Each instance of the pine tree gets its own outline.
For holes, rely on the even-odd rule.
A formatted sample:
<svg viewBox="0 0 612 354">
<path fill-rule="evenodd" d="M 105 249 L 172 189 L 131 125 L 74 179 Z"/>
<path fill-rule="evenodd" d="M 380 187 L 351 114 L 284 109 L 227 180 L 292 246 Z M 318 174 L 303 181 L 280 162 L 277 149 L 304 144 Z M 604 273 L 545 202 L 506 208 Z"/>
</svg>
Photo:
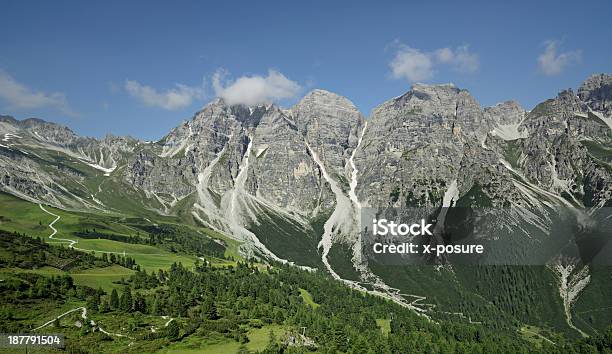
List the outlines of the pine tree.
<svg viewBox="0 0 612 354">
<path fill-rule="evenodd" d="M 132 305 L 133 305 L 132 301 L 132 297 L 130 288 L 126 286 L 126 287 L 123 288 L 122 294 L 119 302 L 121 310 L 125 311 L 127 312 L 132 310 Z"/>
<path fill-rule="evenodd" d="M 105 313 L 109 312 L 111 309 L 108 301 L 107 300 L 103 300 L 101 303 L 100 308 L 100 312 Z"/>
<path fill-rule="evenodd" d="M 215 320 L 219 318 L 216 306 L 211 296 L 207 296 L 203 303 L 202 304 L 201 308 L 202 316 L 206 319 L 211 320 Z"/>
<path fill-rule="evenodd" d="M 110 301 L 110 307 L 112 310 L 116 310 L 119 309 L 119 298 L 116 289 L 113 289 L 111 294 Z"/>
<path fill-rule="evenodd" d="M 97 296 L 89 296 L 86 300 L 86 306 L 89 310 L 94 311 L 98 311 L 99 309 L 99 304 Z"/>
<path fill-rule="evenodd" d="M 134 310 L 142 313 L 146 313 L 146 302 L 144 298 L 141 294 L 137 294 L 134 303 Z"/>
<path fill-rule="evenodd" d="M 155 315 L 159 315 L 161 314 L 161 310 L 159 301 L 157 297 L 154 298 L 156 299 L 154 299 L 151 311 L 151 314 Z"/>
</svg>

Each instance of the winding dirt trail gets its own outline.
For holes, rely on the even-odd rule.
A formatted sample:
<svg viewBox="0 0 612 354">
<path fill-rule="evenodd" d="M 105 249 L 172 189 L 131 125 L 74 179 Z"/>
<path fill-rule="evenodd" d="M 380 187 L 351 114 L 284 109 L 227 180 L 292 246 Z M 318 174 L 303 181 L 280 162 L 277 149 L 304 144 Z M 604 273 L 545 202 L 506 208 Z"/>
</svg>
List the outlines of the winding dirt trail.
<svg viewBox="0 0 612 354">
<path fill-rule="evenodd" d="M 125 256 L 128 255 L 153 256 L 167 256 L 167 254 L 145 253 L 132 253 L 117 251 L 105 251 L 93 249 L 87 249 L 81 248 L 74 246 L 79 243 L 77 240 L 62 238 L 54 237 L 59 232 L 54 226 L 55 223 L 61 219 L 61 216 L 53 213 L 44 208 L 42 204 L 39 204 L 40 209 L 46 213 L 56 218 L 47 226 L 53 231 L 48 237 L 50 239 L 56 241 L 60 243 L 68 243 L 68 247 L 77 250 L 85 252 L 93 252 L 111 254 L 117 254 Z"/>
<path fill-rule="evenodd" d="M 40 326 L 39 326 L 31 331 L 36 331 L 40 329 L 44 328 L 50 325 L 55 321 L 60 319 L 74 312 L 81 311 L 81 317 L 85 322 L 88 318 L 87 313 L 87 307 L 78 307 L 63 313 L 57 316 L 56 317 Z M 97 326 L 98 330 L 103 333 L 110 336 L 121 337 L 132 338 L 122 334 L 112 333 L 105 330 L 101 327 L 94 321 L 90 319 L 90 325 Z"/>
<path fill-rule="evenodd" d="M 79 307 L 68 311 L 61 314 L 49 321 L 33 329 L 33 331 L 36 331 L 47 326 L 51 324 L 56 320 L 60 319 L 74 312 L 81 310 L 82 312 L 82 318 L 86 319 L 86 316 L 87 312 L 85 307 Z"/>
<path fill-rule="evenodd" d="M 52 216 L 56 217 L 52 222 L 48 224 L 48 226 L 52 231 L 52 232 L 48 237 L 49 239 L 56 240 L 61 242 L 65 242 L 69 243 L 69 248 L 74 248 L 74 245 L 79 242 L 78 241 L 70 239 L 59 238 L 53 237 L 57 234 L 58 230 L 53 226 L 56 222 L 60 220 L 61 218 L 60 216 L 49 211 L 45 209 L 42 205 L 43 204 L 39 204 L 40 209 L 44 211 L 46 213 Z"/>
</svg>

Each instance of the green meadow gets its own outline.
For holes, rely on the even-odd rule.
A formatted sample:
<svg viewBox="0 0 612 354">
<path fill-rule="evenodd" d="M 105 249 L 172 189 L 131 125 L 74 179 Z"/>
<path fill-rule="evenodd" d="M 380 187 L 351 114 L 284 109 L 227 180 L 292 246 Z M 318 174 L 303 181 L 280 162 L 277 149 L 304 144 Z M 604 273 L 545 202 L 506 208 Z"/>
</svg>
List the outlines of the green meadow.
<svg viewBox="0 0 612 354">
<path fill-rule="evenodd" d="M 133 217 L 111 213 L 87 213 L 61 210 L 44 205 L 45 210 L 61 217 L 53 225 L 58 231 L 53 237 L 57 239 L 68 239 L 76 241 L 75 248 L 99 256 L 103 253 L 129 256 L 134 259 L 139 267 L 150 272 L 162 269 L 167 270 L 175 263 L 181 263 L 190 269 L 200 257 L 174 252 L 149 244 L 120 242 L 115 240 L 99 238 L 83 238 L 75 236 L 75 233 L 90 229 L 112 235 L 139 237 L 145 240 L 150 236 L 142 227 L 169 221 L 167 217 L 156 219 Z M 34 237 L 38 237 L 51 244 L 68 244 L 68 242 L 48 238 L 52 231 L 48 225 L 56 218 L 41 209 L 38 204 L 28 202 L 7 194 L 0 193 L 0 229 L 13 232 L 18 232 Z M 76 284 L 96 288 L 100 287 L 107 291 L 122 287 L 121 282 L 133 275 L 135 271 L 118 265 L 103 268 L 79 269 L 68 272 L 49 266 L 36 269 L 24 269 L 16 268 L 0 269 L 1 277 L 13 272 L 28 272 L 46 276 L 55 276 L 67 273 L 72 276 Z M 240 246 L 238 242 L 212 230 L 184 223 L 177 219 L 173 224 L 203 235 L 202 238 L 209 237 L 221 240 L 227 245 L 225 256 L 235 260 L 222 259 L 215 257 L 204 257 L 214 266 L 222 266 L 235 265 L 237 260 L 241 259 L 238 251 Z"/>
</svg>

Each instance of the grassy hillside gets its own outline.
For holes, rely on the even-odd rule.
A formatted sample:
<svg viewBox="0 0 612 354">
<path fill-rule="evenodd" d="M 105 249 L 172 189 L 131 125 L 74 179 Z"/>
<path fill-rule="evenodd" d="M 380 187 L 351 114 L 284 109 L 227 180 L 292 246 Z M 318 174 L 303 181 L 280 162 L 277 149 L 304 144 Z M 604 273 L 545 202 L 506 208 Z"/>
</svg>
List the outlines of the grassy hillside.
<svg viewBox="0 0 612 354">
<path fill-rule="evenodd" d="M 142 268 L 151 270 L 168 269 L 174 262 L 192 266 L 199 257 L 215 255 L 211 262 L 219 265 L 232 264 L 233 261 L 225 258 L 240 259 L 238 252 L 238 242 L 212 230 L 187 224 L 165 217 L 154 219 L 138 217 L 121 216 L 110 213 L 82 213 L 67 211 L 45 206 L 46 210 L 61 217 L 53 226 L 59 231 L 54 237 L 58 239 L 67 239 L 77 241 L 74 247 L 84 251 L 98 254 L 109 253 L 131 256 Z M 47 225 L 56 218 L 43 210 L 36 204 L 27 202 L 7 194 L 0 193 L 0 230 L 13 231 L 39 237 L 46 242 L 68 244 L 67 241 L 52 240 L 48 238 L 52 231 Z M 95 238 L 84 237 L 93 233 Z M 121 242 L 116 240 L 130 240 L 130 242 Z"/>
</svg>

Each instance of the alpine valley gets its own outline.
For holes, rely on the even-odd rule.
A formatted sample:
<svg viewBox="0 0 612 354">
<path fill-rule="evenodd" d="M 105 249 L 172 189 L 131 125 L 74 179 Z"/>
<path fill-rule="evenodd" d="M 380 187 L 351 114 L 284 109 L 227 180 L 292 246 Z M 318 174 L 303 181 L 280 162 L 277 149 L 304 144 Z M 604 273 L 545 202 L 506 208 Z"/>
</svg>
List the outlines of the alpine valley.
<svg viewBox="0 0 612 354">
<path fill-rule="evenodd" d="M 360 237 L 362 209 L 393 210 L 412 208 L 427 210 L 448 224 L 458 217 L 454 209 L 491 208 L 505 211 L 500 222 L 481 225 L 491 237 L 512 239 L 519 249 L 534 249 L 553 236 L 557 216 L 569 213 L 592 216 L 612 206 L 612 74 L 594 74 L 575 91 L 567 90 L 527 111 L 514 100 L 483 108 L 468 91 L 451 85 L 415 84 L 409 91 L 376 107 L 366 119 L 347 98 L 322 90 L 313 90 L 292 107 L 228 105 L 219 97 L 156 142 L 111 136 L 100 139 L 79 136 L 68 128 L 35 118 L 20 120 L 0 115 L 0 206 L 1 254 L 2 332 L 52 331 L 65 333 L 69 347 L 89 352 L 97 341 L 108 352 L 185 351 L 206 348 L 210 351 L 317 351 L 366 352 L 369 343 L 374 351 L 404 352 L 408 341 L 415 352 L 490 352 L 498 344 L 500 352 L 585 352 L 609 347 L 612 318 L 612 267 L 576 257 L 556 257 L 541 265 L 462 265 L 443 260 L 431 265 L 399 266 L 375 262 L 365 256 Z M 29 300 L 20 300 L 19 291 L 30 291 Z M 365 338 L 369 325 L 378 333 Z"/>
</svg>

